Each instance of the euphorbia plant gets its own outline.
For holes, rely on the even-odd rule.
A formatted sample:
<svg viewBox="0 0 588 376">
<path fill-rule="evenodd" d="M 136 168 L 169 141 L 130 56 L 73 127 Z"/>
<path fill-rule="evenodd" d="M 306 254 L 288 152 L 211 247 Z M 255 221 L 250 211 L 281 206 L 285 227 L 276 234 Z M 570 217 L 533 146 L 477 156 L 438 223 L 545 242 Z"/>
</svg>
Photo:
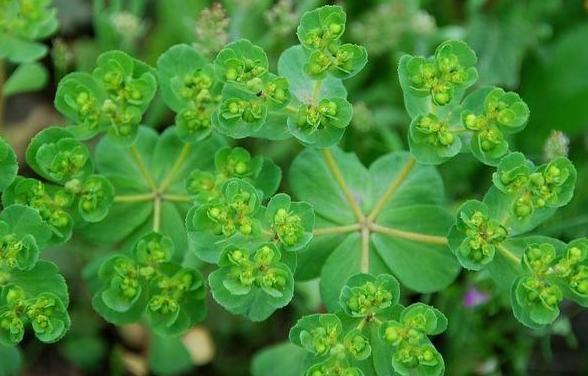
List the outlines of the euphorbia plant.
<svg viewBox="0 0 588 376">
<path fill-rule="evenodd" d="M 405 305 L 407 292 L 432 293 L 450 286 L 462 268 L 486 272 L 511 294 L 514 317 L 533 329 L 553 323 L 559 313 L 559 305 L 565 297 L 588 306 L 588 239 L 579 239 L 568 244 L 530 232 L 572 198 L 576 177 L 574 166 L 564 157 L 537 167 L 522 154 L 510 151 L 507 136 L 525 127 L 530 111 L 518 95 L 499 88 L 477 88 L 476 54 L 462 41 L 443 42 L 432 57 L 405 56 L 400 60 L 399 76 L 411 122 L 408 132 L 410 151 L 385 154 L 366 168 L 354 154 L 336 147 L 353 115 L 343 81 L 359 73 L 368 61 L 364 47 L 343 42 L 347 17 L 339 6 L 325 6 L 303 14 L 297 32 L 300 44 L 283 51 L 274 72 L 263 49 L 245 38 L 229 43 L 211 60 L 189 45 L 172 46 L 152 67 L 118 50 L 101 54 L 92 72 L 68 74 L 59 84 L 54 105 L 66 117 L 67 127 L 46 128 L 30 141 L 25 160 L 41 179 L 18 177 L 15 154 L 5 142 L 0 143 L 0 185 L 4 209 L 0 215 L 0 343 L 13 345 L 22 341 L 25 325 L 30 323 L 39 341 L 56 342 L 70 327 L 67 287 L 54 264 L 38 259 L 47 246 L 66 243 L 73 234 L 114 251 L 88 266 L 84 273 L 93 292 L 92 306 L 105 320 L 116 325 L 140 323 L 159 336 L 180 336 L 206 316 L 206 290 L 227 311 L 254 321 L 264 320 L 292 301 L 296 282 L 320 277 L 320 294 L 327 311 L 303 317 L 290 329 L 290 341 L 306 352 L 302 373 L 309 376 L 358 375 L 443 375 L 445 362 L 430 338 L 445 331 L 449 322 L 438 309 L 420 302 Z M 434 167 L 462 152 L 471 152 L 478 161 L 495 167 L 493 185 L 482 201 L 468 200 L 454 213 L 447 209 L 442 178 Z M 292 196 L 278 192 L 283 173 L 269 158 L 255 156 L 232 141 L 247 137 L 276 140 L 294 137 L 306 147 L 290 165 L 288 180 Z M 164 102 L 175 114 L 175 124 L 161 133 L 140 124 L 158 90 Z M 205 277 L 199 269 L 201 262 L 211 264 L 213 271 Z M 99 137 L 94 149 L 85 142 Z"/>
</svg>

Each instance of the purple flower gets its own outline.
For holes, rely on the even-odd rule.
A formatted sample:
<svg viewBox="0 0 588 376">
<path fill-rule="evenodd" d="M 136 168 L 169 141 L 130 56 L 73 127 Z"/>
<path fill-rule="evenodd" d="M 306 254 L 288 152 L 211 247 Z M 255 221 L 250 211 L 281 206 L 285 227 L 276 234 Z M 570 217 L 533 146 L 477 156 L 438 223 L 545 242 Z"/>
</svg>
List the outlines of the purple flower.
<svg viewBox="0 0 588 376">
<path fill-rule="evenodd" d="M 471 287 L 464 295 L 464 306 L 467 308 L 473 308 L 477 306 L 481 305 L 485 303 L 489 300 L 490 296 L 486 293 L 479 290 L 475 287 Z"/>
</svg>

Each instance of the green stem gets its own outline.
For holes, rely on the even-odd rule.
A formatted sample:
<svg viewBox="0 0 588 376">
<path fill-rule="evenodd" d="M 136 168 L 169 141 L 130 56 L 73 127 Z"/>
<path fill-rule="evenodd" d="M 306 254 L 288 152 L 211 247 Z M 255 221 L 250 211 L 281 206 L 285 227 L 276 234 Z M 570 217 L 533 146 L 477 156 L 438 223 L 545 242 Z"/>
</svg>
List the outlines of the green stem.
<svg viewBox="0 0 588 376">
<path fill-rule="evenodd" d="M 154 199 L 154 194 L 152 193 L 145 193 L 147 194 L 125 195 L 119 195 L 114 197 L 114 202 L 117 203 L 130 203 L 145 202 L 150 201 Z"/>
<path fill-rule="evenodd" d="M 129 150 L 132 157 L 139 170 L 145 181 L 151 189 L 155 192 L 156 190 L 156 186 L 154 181 L 152 177 L 147 169 L 143 160 L 135 144 L 133 144 Z"/>
<path fill-rule="evenodd" d="M 349 225 L 339 226 L 320 228 L 314 229 L 313 234 L 316 236 L 327 235 L 342 234 L 360 230 L 362 226 L 358 223 Z"/>
<path fill-rule="evenodd" d="M 161 197 L 159 196 L 155 196 L 154 200 L 153 217 L 153 230 L 154 232 L 158 232 L 160 231 L 161 221 Z"/>
<path fill-rule="evenodd" d="M 164 192 L 173 183 L 176 176 L 183 166 L 185 161 L 189 154 L 191 150 L 190 144 L 184 144 L 179 156 L 168 174 L 164 179 L 159 188 L 159 192 Z"/>
<path fill-rule="evenodd" d="M 500 243 L 496 248 L 502 255 L 517 266 L 520 266 L 521 260 L 521 259 Z"/>
<path fill-rule="evenodd" d="M 193 201 L 191 196 L 186 195 L 170 194 L 164 194 L 163 193 L 162 198 L 164 201 L 177 202 L 190 203 Z"/>
<path fill-rule="evenodd" d="M 363 227 L 361 231 L 361 244 L 360 267 L 360 273 L 369 273 L 369 264 L 370 260 L 369 255 L 370 248 L 369 250 L 370 232 L 367 227 Z"/>
<path fill-rule="evenodd" d="M 315 105 L 319 104 L 318 103 L 320 93 L 321 87 L 322 89 L 323 80 L 318 80 L 314 82 L 314 85 L 312 93 L 311 103 Z"/>
<path fill-rule="evenodd" d="M 364 220 L 364 216 L 350 189 L 345 181 L 339 168 L 335 161 L 331 151 L 328 149 L 322 149 L 321 151 L 326 164 L 333 177 L 335 178 L 344 195 L 352 210 L 358 222 L 362 222 Z"/>
<path fill-rule="evenodd" d="M 380 225 L 372 223 L 369 227 L 372 231 L 393 237 L 395 237 L 427 244 L 440 245 L 446 246 L 448 243 L 448 239 L 445 237 L 425 234 L 401 230 Z"/>
<path fill-rule="evenodd" d="M 409 174 L 415 165 L 416 160 L 412 155 L 408 160 L 399 174 L 390 184 L 386 191 L 374 207 L 372 211 L 368 216 L 368 219 L 371 221 L 375 220 L 376 218 L 384 208 L 387 203 L 394 194 L 402 184 Z"/>
</svg>

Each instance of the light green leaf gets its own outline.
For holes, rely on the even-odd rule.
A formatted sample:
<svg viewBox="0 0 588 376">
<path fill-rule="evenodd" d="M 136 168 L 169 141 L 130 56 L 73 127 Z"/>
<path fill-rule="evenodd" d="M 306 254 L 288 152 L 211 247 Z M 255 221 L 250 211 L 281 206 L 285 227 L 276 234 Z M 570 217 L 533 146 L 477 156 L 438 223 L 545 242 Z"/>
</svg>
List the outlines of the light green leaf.
<svg viewBox="0 0 588 376">
<path fill-rule="evenodd" d="M 39 63 L 34 62 L 32 63 L 26 63 L 18 66 L 18 67 L 7 80 L 3 88 L 3 93 L 6 97 L 21 93 L 35 91 L 41 89 L 47 84 L 48 78 L 47 70 Z"/>
</svg>

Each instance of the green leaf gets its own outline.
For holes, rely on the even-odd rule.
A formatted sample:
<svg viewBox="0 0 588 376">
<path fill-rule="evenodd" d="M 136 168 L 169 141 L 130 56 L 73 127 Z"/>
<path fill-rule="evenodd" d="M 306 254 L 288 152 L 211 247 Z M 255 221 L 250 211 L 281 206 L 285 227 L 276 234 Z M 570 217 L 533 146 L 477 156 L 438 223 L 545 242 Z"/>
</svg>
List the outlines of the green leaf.
<svg viewBox="0 0 588 376">
<path fill-rule="evenodd" d="M 385 273 L 393 274 L 404 285 L 411 289 L 422 292 L 436 291 L 450 284 L 459 272 L 459 266 L 447 247 L 445 237 L 453 219 L 440 205 L 443 201 L 443 184 L 437 172 L 431 167 L 419 165 L 406 153 L 393 153 L 380 158 L 367 169 L 361 165 L 356 156 L 334 149 L 321 152 L 309 149 L 304 151 L 295 159 L 290 170 L 289 180 L 296 198 L 309 202 L 315 210 L 316 220 L 315 235 L 307 251 L 301 252 L 301 265 L 324 265 L 321 270 L 321 296 L 329 309 L 336 310 L 341 289 L 349 277 L 360 272 Z M 362 230 L 363 225 L 357 216 L 371 217 L 372 224 Z M 313 272 L 301 272 L 308 278 Z M 415 259 L 415 253 L 423 256 Z M 314 272 L 319 267 L 311 266 Z"/>
<path fill-rule="evenodd" d="M 0 191 L 4 190 L 13 182 L 16 177 L 18 170 L 18 166 L 16 156 L 12 147 L 3 139 L 5 138 L 0 137 Z"/>
<path fill-rule="evenodd" d="M 253 376 L 272 376 L 278 374 L 284 376 L 298 376 L 304 373 L 303 363 L 304 364 L 305 353 L 301 348 L 290 343 L 280 343 L 263 349 L 255 354 L 251 368 L 251 372 Z"/>
<path fill-rule="evenodd" d="M 21 352 L 18 347 L 7 346 L 0 343 L 0 376 L 8 376 L 17 375 L 22 367 L 22 357 Z"/>
<path fill-rule="evenodd" d="M 28 296 L 37 296 L 44 293 L 55 295 L 66 307 L 69 302 L 68 289 L 64 277 L 60 274 L 56 265 L 51 262 L 40 260 L 30 271 L 11 271 L 5 284 L 13 284 L 23 289 L 24 293 Z"/>
<path fill-rule="evenodd" d="M 19 65 L 17 69 L 12 74 L 5 83 L 3 90 L 4 97 L 6 97 L 21 93 L 35 91 L 41 89 L 47 84 L 48 78 L 47 70 L 39 63 L 34 62 L 32 63 L 27 63 Z"/>
<path fill-rule="evenodd" d="M 2 45 L 2 49 L 0 51 L 0 58 L 5 58 L 14 63 L 29 63 L 39 59 L 46 55 L 47 51 L 47 47 L 42 44 L 29 41 L 10 35 L 2 33 L 0 36 L 0 45 Z"/>
<path fill-rule="evenodd" d="M 191 356 L 180 338 L 165 336 L 154 334 L 151 338 L 149 350 L 149 367 L 151 371 L 159 375 L 174 375 L 188 371 L 194 366 Z"/>
</svg>

